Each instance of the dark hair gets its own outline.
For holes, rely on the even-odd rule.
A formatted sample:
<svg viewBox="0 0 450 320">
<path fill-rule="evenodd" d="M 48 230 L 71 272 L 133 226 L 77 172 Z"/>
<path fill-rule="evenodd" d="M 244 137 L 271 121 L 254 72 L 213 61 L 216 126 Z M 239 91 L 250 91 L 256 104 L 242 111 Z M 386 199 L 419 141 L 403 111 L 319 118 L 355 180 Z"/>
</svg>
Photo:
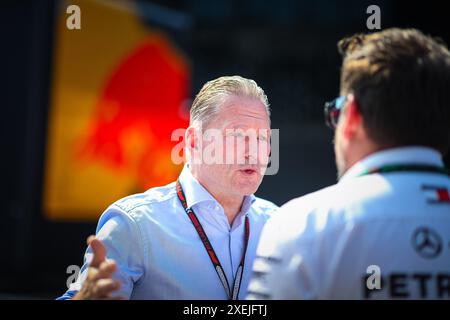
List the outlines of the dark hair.
<svg viewBox="0 0 450 320">
<path fill-rule="evenodd" d="M 368 135 L 374 142 L 383 147 L 389 147 L 407 145 L 420 145 L 432 147 L 445 154 L 450 147 L 450 54 L 446 46 L 441 40 L 427 36 L 415 29 L 403 29 L 394 28 L 366 35 L 360 34 L 340 40 L 337 47 L 344 58 L 341 73 L 341 94 L 353 93 L 364 122 Z"/>
</svg>

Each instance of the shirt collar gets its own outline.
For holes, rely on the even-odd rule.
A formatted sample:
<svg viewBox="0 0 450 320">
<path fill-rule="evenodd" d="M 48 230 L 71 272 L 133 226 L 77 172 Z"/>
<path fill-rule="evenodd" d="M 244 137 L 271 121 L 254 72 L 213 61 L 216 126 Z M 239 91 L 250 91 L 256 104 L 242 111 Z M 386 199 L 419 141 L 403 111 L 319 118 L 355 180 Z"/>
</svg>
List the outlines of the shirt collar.
<svg viewBox="0 0 450 320">
<path fill-rule="evenodd" d="M 361 160 L 355 164 L 343 175 L 339 181 L 340 182 L 348 180 L 349 178 L 353 178 L 365 171 L 382 166 L 397 164 L 422 164 L 433 165 L 442 167 L 444 166 L 441 154 L 437 151 L 431 148 L 419 146 L 411 146 L 409 147 L 401 147 L 383 150 L 372 154 Z"/>
<path fill-rule="evenodd" d="M 249 211 L 253 203 L 256 201 L 256 197 L 252 194 L 248 196 L 245 196 L 243 202 L 240 213 L 245 214 Z"/>
<path fill-rule="evenodd" d="M 188 208 L 190 208 L 197 204 L 205 202 L 211 202 L 218 203 L 216 199 L 204 188 L 192 174 L 187 164 L 185 164 L 179 178 L 180 183 L 183 189 L 185 195 Z M 252 204 L 256 201 L 256 197 L 253 194 L 245 197 L 241 209 L 241 213 L 246 213 L 250 208 Z"/>
</svg>

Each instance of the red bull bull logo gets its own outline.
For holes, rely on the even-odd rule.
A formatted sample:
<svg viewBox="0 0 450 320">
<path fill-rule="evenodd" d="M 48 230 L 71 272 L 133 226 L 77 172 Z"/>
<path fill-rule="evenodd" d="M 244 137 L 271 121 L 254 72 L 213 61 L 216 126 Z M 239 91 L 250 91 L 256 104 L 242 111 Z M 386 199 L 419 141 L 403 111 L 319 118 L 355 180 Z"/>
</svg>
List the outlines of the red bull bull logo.
<svg viewBox="0 0 450 320">
<path fill-rule="evenodd" d="M 178 128 L 187 128 L 188 116 L 185 106 L 190 84 L 190 74 L 189 63 L 170 38 L 161 31 L 150 29 L 141 21 L 133 2 L 121 2 L 120 6 L 104 1 L 78 0 L 77 4 L 83 12 L 83 29 L 74 31 L 66 27 L 66 11 L 61 7 L 57 26 L 53 58 L 51 95 L 43 204 L 46 216 L 52 219 L 71 219 L 96 220 L 109 204 L 120 198 L 136 192 L 141 192 L 152 186 L 162 185 L 174 181 L 182 168 L 171 161 L 171 151 L 176 142 L 171 141 L 171 132 Z"/>
<path fill-rule="evenodd" d="M 170 155 L 173 144 L 170 139 L 172 131 L 176 128 L 185 128 L 188 124 L 188 114 L 184 104 L 187 97 L 189 75 L 187 66 L 173 51 L 168 42 L 162 36 L 153 36 L 147 39 L 125 58 L 113 72 L 108 80 L 96 106 L 93 118 L 87 130 L 87 135 L 80 139 L 76 155 L 81 161 L 98 161 L 114 170 L 128 174 L 133 174 L 137 180 L 139 188 L 144 189 L 169 182 L 180 169 L 172 164 Z"/>
</svg>

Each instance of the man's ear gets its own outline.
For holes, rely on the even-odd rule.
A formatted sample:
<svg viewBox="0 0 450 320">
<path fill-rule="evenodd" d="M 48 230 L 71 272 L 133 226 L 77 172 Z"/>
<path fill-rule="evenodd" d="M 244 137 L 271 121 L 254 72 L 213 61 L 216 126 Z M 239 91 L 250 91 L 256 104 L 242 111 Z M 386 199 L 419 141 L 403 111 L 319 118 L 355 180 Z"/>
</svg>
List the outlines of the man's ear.
<svg viewBox="0 0 450 320">
<path fill-rule="evenodd" d="M 345 110 L 341 110 L 345 113 L 343 116 L 342 131 L 345 138 L 350 139 L 354 136 L 357 131 L 361 129 L 362 123 L 362 117 L 359 111 L 359 108 L 355 99 L 351 93 L 347 99 L 346 103 Z"/>
</svg>

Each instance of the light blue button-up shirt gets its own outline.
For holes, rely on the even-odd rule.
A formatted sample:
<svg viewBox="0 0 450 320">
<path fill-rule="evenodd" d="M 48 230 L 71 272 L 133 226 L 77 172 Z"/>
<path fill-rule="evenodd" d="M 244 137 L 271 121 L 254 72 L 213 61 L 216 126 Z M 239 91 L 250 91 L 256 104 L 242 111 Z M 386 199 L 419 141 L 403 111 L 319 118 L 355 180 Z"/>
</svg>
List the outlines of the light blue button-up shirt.
<svg viewBox="0 0 450 320">
<path fill-rule="evenodd" d="M 115 260 L 118 267 L 114 277 L 122 282 L 122 288 L 114 294 L 136 299 L 228 299 L 228 296 L 195 229 L 178 199 L 174 182 L 165 186 L 150 189 L 143 193 L 129 196 L 116 202 L 106 209 L 100 218 L 96 232 L 96 237 L 103 242 L 107 249 L 107 258 Z M 221 263 L 230 285 L 232 284 L 244 250 L 244 217 L 248 215 L 250 224 L 250 234 L 239 298 L 245 299 L 256 249 L 263 226 L 277 206 L 270 202 L 251 195 L 245 197 L 240 213 L 236 217 L 231 227 L 222 207 L 213 197 L 192 175 L 186 165 L 180 175 L 179 180 L 185 194 L 188 206 L 194 210 L 206 233 Z M 92 249 L 88 247 L 78 279 L 60 299 L 70 299 L 80 289 L 87 274 L 87 268 L 92 258 Z"/>
</svg>

